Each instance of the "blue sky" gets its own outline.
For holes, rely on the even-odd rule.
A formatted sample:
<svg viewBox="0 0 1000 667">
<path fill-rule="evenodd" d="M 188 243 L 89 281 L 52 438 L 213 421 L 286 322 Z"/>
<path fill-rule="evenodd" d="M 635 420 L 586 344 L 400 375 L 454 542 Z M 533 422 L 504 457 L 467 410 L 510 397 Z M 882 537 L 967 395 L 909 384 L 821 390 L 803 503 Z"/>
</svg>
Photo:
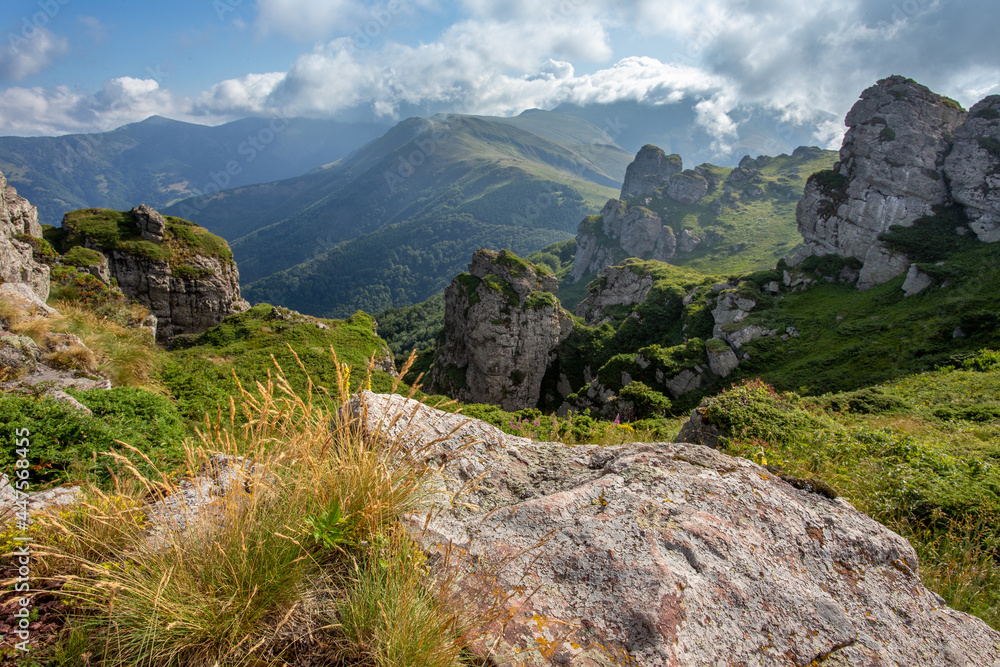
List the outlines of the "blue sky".
<svg viewBox="0 0 1000 667">
<path fill-rule="evenodd" d="M 699 122 L 722 141 L 735 131 L 730 112 L 742 105 L 761 105 L 795 122 L 815 121 L 818 138 L 836 145 L 843 127 L 829 117 L 842 118 L 864 88 L 891 74 L 908 75 L 967 106 L 988 94 L 1000 94 L 1000 19 L 993 0 L 826 0 L 820 4 L 789 0 L 419 0 L 174 0 L 170 2 L 128 2 L 104 0 L 6 0 L 0 43 L 0 134 L 35 135 L 106 130 L 156 114 L 210 125 L 250 115 L 293 115 L 391 120 L 423 110 L 512 115 L 528 108 L 628 100 L 651 104 L 689 104 L 697 110 Z"/>
</svg>

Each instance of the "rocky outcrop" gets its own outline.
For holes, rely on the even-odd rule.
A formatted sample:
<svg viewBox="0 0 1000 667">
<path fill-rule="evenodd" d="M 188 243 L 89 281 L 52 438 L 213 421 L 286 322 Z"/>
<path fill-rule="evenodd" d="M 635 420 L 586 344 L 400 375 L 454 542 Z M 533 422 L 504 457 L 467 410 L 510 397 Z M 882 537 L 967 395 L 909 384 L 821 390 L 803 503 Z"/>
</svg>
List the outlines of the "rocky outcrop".
<svg viewBox="0 0 1000 667">
<path fill-rule="evenodd" d="M 49 396 L 75 409 L 89 414 L 90 410 L 66 393 L 65 389 L 111 389 L 111 382 L 98 373 L 96 356 L 77 335 L 49 332 L 44 320 L 59 318 L 59 313 L 41 301 L 28 284 L 22 283 L 0 283 L 0 300 L 6 307 L 7 319 L 0 318 L 0 391 L 11 391 L 35 395 Z M 29 330 L 42 331 L 30 337 L 16 332 Z"/>
<path fill-rule="evenodd" d="M 1000 241 L 1000 95 L 991 95 L 972 107 L 965 122 L 957 128 L 952 147 L 945 160 L 945 172 L 948 179 L 953 200 L 964 206 L 972 229 L 982 241 L 991 242 Z"/>
<path fill-rule="evenodd" d="M 637 154 L 635 160 L 627 167 L 620 198 L 624 200 L 639 198 L 653 194 L 658 189 L 666 185 L 672 176 L 682 171 L 682 165 L 681 156 L 674 154 L 668 155 L 661 149 L 652 145 L 644 145 Z"/>
<path fill-rule="evenodd" d="M 684 228 L 681 232 L 677 246 L 678 251 L 685 253 L 689 253 L 695 250 L 701 243 L 702 239 L 693 234 L 692 230 Z"/>
<path fill-rule="evenodd" d="M 709 190 L 709 184 L 703 175 L 694 170 L 684 170 L 670 178 L 667 184 L 666 195 L 678 203 L 687 205 L 694 204 L 705 196 Z"/>
<path fill-rule="evenodd" d="M 920 292 L 933 284 L 933 279 L 928 275 L 919 269 L 916 263 L 910 265 L 902 288 L 905 296 L 911 296 Z"/>
<path fill-rule="evenodd" d="M 145 204 L 138 207 L 134 207 L 131 211 L 132 216 L 136 223 L 143 239 L 155 243 L 162 243 L 166 232 L 167 221 L 161 214 Z"/>
<path fill-rule="evenodd" d="M 49 267 L 34 260 L 31 245 L 16 237 L 25 235 L 41 239 L 42 231 L 38 219 L 37 209 L 25 199 L 17 194 L 16 190 L 8 184 L 4 176 L 0 172 L 0 282 L 23 283 L 29 285 L 34 293 L 44 302 L 49 296 Z"/>
<path fill-rule="evenodd" d="M 1000 197 L 992 187 L 1000 184 L 1000 96 L 989 97 L 973 107 L 974 112 L 967 114 L 957 103 L 907 79 L 893 75 L 865 91 L 846 117 L 847 130 L 835 169 L 811 177 L 796 211 L 798 226 L 806 245 L 793 259 L 794 264 L 810 255 L 835 254 L 863 261 L 858 281 L 858 289 L 865 289 L 906 273 L 912 260 L 884 246 L 878 238 L 893 225 L 910 226 L 921 217 L 933 215 L 935 206 L 964 205 L 978 239 L 989 242 L 1000 240 Z"/>
<path fill-rule="evenodd" d="M 575 315 L 583 317 L 588 326 L 595 326 L 608 319 L 605 309 L 612 308 L 617 306 L 634 307 L 644 302 L 653 284 L 653 278 L 644 268 L 641 262 L 626 262 L 621 265 L 608 267 L 600 279 L 592 284 L 587 297 L 575 308 Z"/>
<path fill-rule="evenodd" d="M 739 365 L 739 361 L 734 351 L 721 339 L 713 338 L 706 342 L 706 350 L 710 369 L 717 375 L 722 378 L 728 377 Z"/>
<path fill-rule="evenodd" d="M 157 341 L 167 344 L 177 335 L 202 332 L 218 324 L 227 316 L 247 309 L 249 305 L 240 295 L 238 270 L 235 263 L 215 257 L 194 256 L 187 263 L 202 273 L 196 276 L 174 275 L 168 263 L 120 251 L 111 251 L 109 257 L 110 271 L 125 295 L 148 307 L 157 318 Z"/>
<path fill-rule="evenodd" d="M 667 226 L 656 213 L 642 206 L 630 206 L 622 201 L 613 199 L 608 201 L 599 216 L 589 216 L 579 224 L 577 236 L 577 251 L 572 271 L 574 281 L 594 272 L 598 272 L 629 257 L 634 257 L 669 262 L 676 257 L 677 240 L 671 227 Z"/>
<path fill-rule="evenodd" d="M 85 246 L 102 252 L 107 258 L 109 272 L 125 295 L 147 307 L 156 318 L 156 340 L 167 345 L 178 335 L 202 332 L 218 324 L 227 316 L 246 310 L 250 305 L 241 297 L 238 268 L 227 252 L 212 252 L 187 242 L 184 237 L 197 237 L 204 231 L 185 221 L 175 223 L 192 230 L 184 234 L 171 232 L 164 217 L 148 206 L 139 206 L 130 212 L 138 237 L 163 250 L 158 254 L 143 254 L 128 247 L 104 245 L 88 235 L 80 212 L 68 213 L 63 224 Z"/>
<path fill-rule="evenodd" d="M 452 564 L 453 603 L 474 615 L 492 604 L 497 620 L 471 650 L 492 664 L 588 666 L 614 664 L 673 666 L 729 664 L 790 666 L 827 663 L 843 665 L 995 665 L 1000 635 L 978 619 L 949 608 L 920 582 L 917 555 L 907 541 L 842 501 L 792 486 L 754 463 L 696 445 L 660 443 L 613 446 L 569 446 L 509 436 L 488 424 L 437 411 L 401 397 L 365 393 L 351 404 L 369 430 L 406 443 L 440 470 L 429 486 L 441 490 L 428 506 L 407 518 L 411 534 L 431 556 L 432 568 Z"/>
<path fill-rule="evenodd" d="M 465 401 L 496 404 L 507 410 L 535 407 L 539 401 L 542 379 L 557 347 L 572 332 L 573 320 L 553 295 L 558 286 L 555 278 L 535 268 L 507 251 L 496 252 L 483 249 L 477 252 L 469 266 L 470 273 L 458 275 L 445 291 L 445 338 L 435 352 L 431 378 L 432 385 L 448 395 Z"/>
</svg>

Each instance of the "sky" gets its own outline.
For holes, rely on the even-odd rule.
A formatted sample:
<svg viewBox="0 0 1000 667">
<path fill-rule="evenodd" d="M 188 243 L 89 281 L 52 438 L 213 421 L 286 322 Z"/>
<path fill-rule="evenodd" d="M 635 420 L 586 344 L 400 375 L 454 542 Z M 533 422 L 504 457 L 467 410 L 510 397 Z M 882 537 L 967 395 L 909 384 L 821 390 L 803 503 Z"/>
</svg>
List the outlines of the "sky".
<svg viewBox="0 0 1000 667">
<path fill-rule="evenodd" d="M 819 143 L 837 147 L 843 132 L 842 119 L 864 89 L 892 73 L 908 76 L 968 107 L 986 95 L 1000 93 L 1000 15 L 995 0 L 684 0 L 296 0 L 186 0 L 127 2 L 120 0 L 5 0 L 0 38 L 0 135 L 45 135 L 105 131 L 155 115 L 212 125 L 248 116 L 301 116 L 391 122 L 402 117 L 447 112 L 513 116 L 528 108 L 552 109 L 563 103 L 586 104 L 628 101 L 650 105 L 689 104 L 697 111 L 697 122 L 720 141 L 735 133 L 741 105 L 764 107 L 793 123 L 814 123 Z"/>
</svg>

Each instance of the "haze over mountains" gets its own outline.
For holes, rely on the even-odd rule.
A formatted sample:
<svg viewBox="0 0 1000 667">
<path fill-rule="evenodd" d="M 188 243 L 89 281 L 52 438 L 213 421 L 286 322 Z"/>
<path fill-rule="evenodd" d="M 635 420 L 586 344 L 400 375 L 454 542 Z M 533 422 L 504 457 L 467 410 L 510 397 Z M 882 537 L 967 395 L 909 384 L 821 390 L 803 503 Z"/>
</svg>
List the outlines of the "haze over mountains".
<svg viewBox="0 0 1000 667">
<path fill-rule="evenodd" d="M 290 177 L 338 159 L 387 130 L 389 125 L 295 118 L 287 119 L 247 118 L 215 127 L 204 126 L 153 116 L 141 122 L 130 124 L 106 133 L 65 135 L 57 137 L 0 137 L 0 168 L 11 183 L 37 206 L 42 224 L 58 225 L 65 212 L 85 207 L 126 208 L 145 203 L 158 208 L 202 192 Z"/>
</svg>

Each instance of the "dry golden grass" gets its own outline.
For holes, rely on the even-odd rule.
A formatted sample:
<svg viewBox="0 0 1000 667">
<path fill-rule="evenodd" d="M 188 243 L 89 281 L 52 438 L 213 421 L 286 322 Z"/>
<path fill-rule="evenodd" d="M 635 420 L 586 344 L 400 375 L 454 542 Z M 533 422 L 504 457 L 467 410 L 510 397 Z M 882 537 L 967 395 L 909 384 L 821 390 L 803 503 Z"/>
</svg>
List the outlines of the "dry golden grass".
<svg viewBox="0 0 1000 667">
<path fill-rule="evenodd" d="M 187 471 L 205 470 L 215 453 L 254 462 L 224 497 L 212 498 L 188 517 L 188 527 L 182 530 L 146 503 L 178 493 L 180 483 L 165 472 L 148 478 L 122 457 L 134 478 L 129 487 L 121 483 L 113 496 L 89 489 L 85 505 L 46 520 L 43 559 L 59 572 L 64 591 L 82 612 L 59 650 L 89 655 L 91 666 L 182 665 L 190 666 L 288 664 L 307 656 L 324 664 L 448 667 L 460 665 L 463 634 L 458 608 L 447 608 L 445 588 L 431 589 L 423 554 L 400 527 L 401 516 L 421 508 L 428 497 L 424 487 L 425 468 L 404 440 L 393 442 L 365 430 L 363 422 L 348 413 L 348 370 L 338 364 L 339 388 L 334 396 L 309 384 L 305 397 L 294 394 L 281 372 L 231 401 L 228 413 L 207 420 L 187 449 Z M 82 642 L 81 632 L 94 639 Z"/>
<path fill-rule="evenodd" d="M 147 331 L 123 326 L 110 318 L 98 315 L 92 309 L 73 302 L 59 301 L 52 305 L 62 316 L 51 321 L 48 330 L 59 333 L 70 333 L 79 336 L 83 343 L 94 352 L 96 359 L 96 370 L 109 379 L 114 386 L 140 387 L 158 391 L 155 377 L 165 353 L 155 345 Z"/>
</svg>

